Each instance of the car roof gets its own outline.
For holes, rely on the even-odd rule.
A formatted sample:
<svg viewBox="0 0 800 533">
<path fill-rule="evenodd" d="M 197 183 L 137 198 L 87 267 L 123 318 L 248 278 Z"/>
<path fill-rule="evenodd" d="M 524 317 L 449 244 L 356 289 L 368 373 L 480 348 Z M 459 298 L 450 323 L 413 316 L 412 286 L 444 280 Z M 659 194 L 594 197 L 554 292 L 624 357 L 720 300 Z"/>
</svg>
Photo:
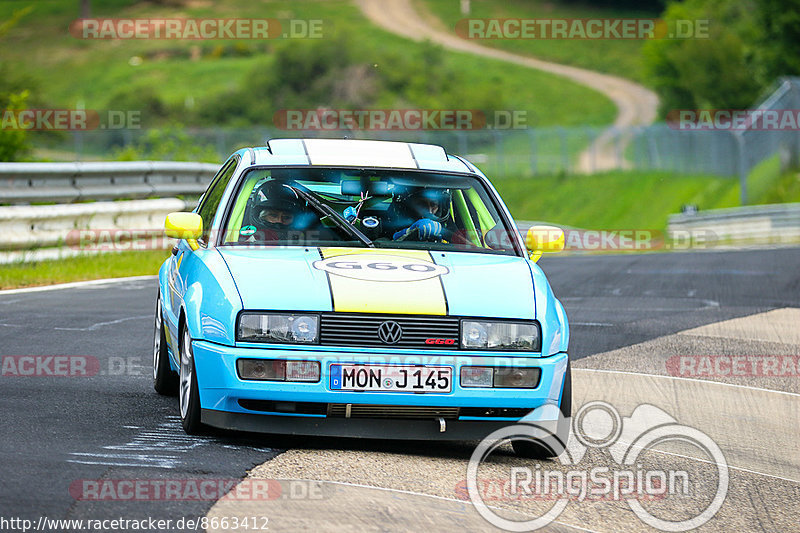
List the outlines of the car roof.
<svg viewBox="0 0 800 533">
<path fill-rule="evenodd" d="M 476 173 L 477 169 L 461 158 L 447 154 L 443 148 L 437 145 L 386 141 L 343 139 L 271 139 L 262 147 L 245 148 L 239 151 L 244 161 L 249 161 L 251 165 L 284 165 L 395 168 L 466 173 Z"/>
</svg>

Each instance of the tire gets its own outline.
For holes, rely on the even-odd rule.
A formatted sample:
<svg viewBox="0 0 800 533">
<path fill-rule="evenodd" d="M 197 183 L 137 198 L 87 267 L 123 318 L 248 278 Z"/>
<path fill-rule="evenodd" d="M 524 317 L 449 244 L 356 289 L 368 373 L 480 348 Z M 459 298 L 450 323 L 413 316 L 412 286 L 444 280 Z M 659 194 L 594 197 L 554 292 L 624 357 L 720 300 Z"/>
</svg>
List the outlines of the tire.
<svg viewBox="0 0 800 533">
<path fill-rule="evenodd" d="M 571 365 L 568 360 L 567 368 L 565 374 L 560 408 L 561 416 L 558 422 L 555 439 L 559 443 L 564 446 L 556 450 L 542 442 L 527 440 L 516 440 L 512 441 L 512 446 L 516 455 L 526 458 L 542 460 L 557 457 L 567 447 L 571 420 L 572 400 L 572 394 Z"/>
<path fill-rule="evenodd" d="M 173 396 L 177 393 L 179 379 L 177 373 L 172 370 L 170 366 L 168 349 L 166 339 L 166 335 L 160 301 L 160 293 L 156 302 L 153 353 L 153 385 L 156 392 L 162 395 Z"/>
<path fill-rule="evenodd" d="M 187 327 L 181 327 L 180 354 L 179 403 L 179 408 L 182 425 L 185 432 L 190 435 L 195 435 L 203 433 L 205 428 L 201 421 L 201 413 L 198 386 L 190 338 Z"/>
</svg>

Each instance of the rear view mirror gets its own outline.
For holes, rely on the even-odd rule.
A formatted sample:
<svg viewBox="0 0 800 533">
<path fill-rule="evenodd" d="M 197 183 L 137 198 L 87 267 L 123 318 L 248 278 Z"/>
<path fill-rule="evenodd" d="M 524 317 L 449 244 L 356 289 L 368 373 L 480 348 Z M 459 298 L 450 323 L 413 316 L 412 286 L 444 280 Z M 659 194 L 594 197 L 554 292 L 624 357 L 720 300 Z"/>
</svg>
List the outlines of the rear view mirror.
<svg viewBox="0 0 800 533">
<path fill-rule="evenodd" d="M 364 183 L 360 180 L 343 180 L 341 183 L 341 194 L 351 196 L 359 196 L 363 193 L 369 193 L 370 195 L 381 196 L 385 196 L 389 194 L 389 183 L 384 181 L 372 181 Z"/>
<path fill-rule="evenodd" d="M 202 218 L 196 213 L 180 212 L 174 212 L 167 215 L 165 223 L 165 232 L 168 237 L 187 240 L 190 247 L 194 250 L 198 249 L 197 240 L 202 236 L 203 228 Z"/>
<path fill-rule="evenodd" d="M 565 246 L 565 236 L 562 229 L 554 226 L 542 226 L 532 226 L 528 231 L 526 237 L 526 246 L 530 253 L 531 260 L 537 261 L 541 257 L 542 253 L 553 253 L 562 251 Z"/>
</svg>

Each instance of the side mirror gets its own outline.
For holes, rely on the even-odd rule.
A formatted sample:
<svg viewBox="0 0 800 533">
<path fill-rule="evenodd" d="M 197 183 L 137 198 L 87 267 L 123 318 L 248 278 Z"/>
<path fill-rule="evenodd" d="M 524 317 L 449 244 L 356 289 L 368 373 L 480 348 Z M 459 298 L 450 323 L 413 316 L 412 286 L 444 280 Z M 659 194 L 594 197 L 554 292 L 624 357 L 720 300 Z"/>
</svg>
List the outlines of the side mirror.
<svg viewBox="0 0 800 533">
<path fill-rule="evenodd" d="M 168 237 L 187 240 L 190 247 L 193 251 L 199 248 L 197 241 L 202 235 L 203 231 L 203 224 L 202 219 L 197 213 L 178 212 L 174 212 L 167 215 L 165 223 L 165 232 Z"/>
<path fill-rule="evenodd" d="M 565 246 L 565 236 L 562 229 L 554 226 L 545 226 L 534 226 L 529 229 L 526 236 L 526 246 L 529 251 L 532 260 L 538 261 L 542 254 L 547 252 L 552 253 L 559 252 L 563 250 Z"/>
</svg>

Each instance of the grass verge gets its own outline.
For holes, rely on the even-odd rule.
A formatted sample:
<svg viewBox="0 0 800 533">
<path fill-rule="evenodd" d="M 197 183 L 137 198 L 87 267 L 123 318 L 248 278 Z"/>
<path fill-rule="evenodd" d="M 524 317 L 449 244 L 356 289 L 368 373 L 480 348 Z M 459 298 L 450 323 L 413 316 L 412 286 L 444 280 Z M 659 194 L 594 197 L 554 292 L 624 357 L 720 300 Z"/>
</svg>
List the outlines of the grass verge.
<svg viewBox="0 0 800 533">
<path fill-rule="evenodd" d="M 739 207 L 740 187 L 738 178 L 700 175 L 692 176 L 677 175 L 656 171 L 612 171 L 593 175 L 543 176 L 521 179 L 494 179 L 494 183 L 516 219 L 544 221 L 587 229 L 642 229 L 665 230 L 669 214 L 679 213 L 683 204 L 695 204 L 700 210 Z M 780 173 L 780 163 L 777 156 L 766 160 L 754 168 L 748 178 L 749 205 L 771 203 L 800 202 L 800 175 L 797 170 Z"/>
<path fill-rule="evenodd" d="M 155 275 L 163 262 L 169 255 L 169 251 L 158 250 L 156 251 L 133 251 L 67 258 L 59 260 L 0 265 L 0 289 L 18 288 L 88 280 L 144 275 Z"/>
</svg>

